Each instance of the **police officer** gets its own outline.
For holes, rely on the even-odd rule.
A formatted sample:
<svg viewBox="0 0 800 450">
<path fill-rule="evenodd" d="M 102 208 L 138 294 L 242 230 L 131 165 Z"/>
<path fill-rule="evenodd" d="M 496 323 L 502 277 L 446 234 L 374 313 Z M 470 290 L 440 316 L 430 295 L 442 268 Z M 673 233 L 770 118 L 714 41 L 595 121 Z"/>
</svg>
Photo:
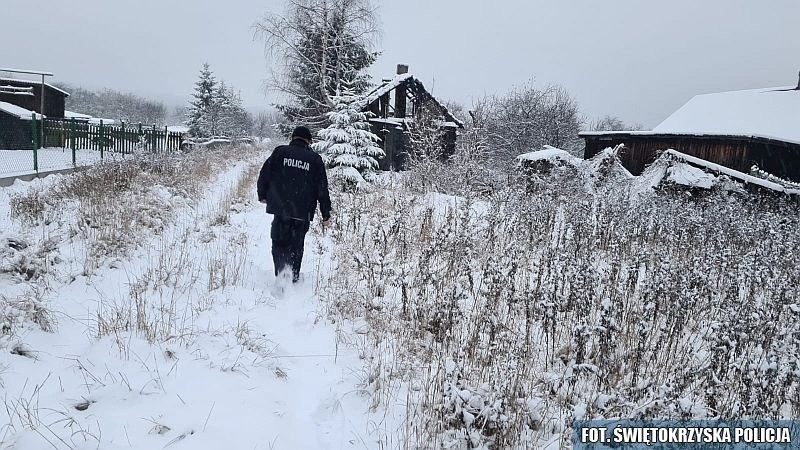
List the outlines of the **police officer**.
<svg viewBox="0 0 800 450">
<path fill-rule="evenodd" d="M 311 149 L 312 135 L 308 127 L 300 126 L 293 131 L 289 145 L 283 145 L 276 148 L 261 168 L 257 186 L 259 202 L 266 204 L 266 211 L 274 216 L 271 229 L 272 251 L 276 277 L 291 271 L 293 284 L 299 282 L 305 236 L 319 204 L 324 226 L 329 226 L 331 215 L 331 203 L 325 166 L 321 156 Z"/>
</svg>

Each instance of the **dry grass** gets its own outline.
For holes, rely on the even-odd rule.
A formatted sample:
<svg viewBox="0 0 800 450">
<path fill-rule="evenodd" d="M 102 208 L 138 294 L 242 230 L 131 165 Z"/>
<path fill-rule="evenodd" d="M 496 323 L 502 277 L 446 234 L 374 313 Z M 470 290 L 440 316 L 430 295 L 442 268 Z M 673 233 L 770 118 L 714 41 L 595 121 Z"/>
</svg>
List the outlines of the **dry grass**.
<svg viewBox="0 0 800 450">
<path fill-rule="evenodd" d="M 334 239 L 337 245 L 336 270 L 320 288 L 334 318 L 364 321 L 368 324 L 361 346 L 367 365 L 364 381 L 378 408 L 407 403 L 410 407 L 402 433 L 387 431 L 387 440 L 403 448 L 479 448 L 532 448 L 550 441 L 568 442 L 571 422 L 576 419 L 625 417 L 638 418 L 795 418 L 800 416 L 798 362 L 800 355 L 800 270 L 795 263 L 800 242 L 797 206 L 728 196 L 688 199 L 685 195 L 654 197 L 630 204 L 627 194 L 610 189 L 593 195 L 551 180 L 539 185 L 516 185 L 494 194 L 488 204 L 463 200 L 455 207 L 430 206 L 421 195 L 401 190 L 381 190 L 359 196 L 339 194 Z"/>
<path fill-rule="evenodd" d="M 195 325 L 197 316 L 213 307 L 214 293 L 244 282 L 248 251 L 248 235 L 229 231 L 231 209 L 251 196 L 242 186 L 254 186 L 256 172 L 249 168 L 241 173 L 231 186 L 218 186 L 217 189 L 225 189 L 215 202 L 199 212 L 197 218 L 173 228 L 173 232 L 165 236 L 152 251 L 150 261 L 143 270 L 129 273 L 128 295 L 118 300 L 106 299 L 97 314 L 96 331 L 97 336 L 117 335 L 134 331 L 151 342 L 189 344 L 198 331 Z"/>
<path fill-rule="evenodd" d="M 11 216 L 43 239 L 9 238 L 0 243 L 0 272 L 11 274 L 32 285 L 34 295 L 10 299 L 2 298 L 0 312 L 4 333 L 8 334 L 24 322 L 32 320 L 45 330 L 52 331 L 56 324 L 41 298 L 48 296 L 52 263 L 62 263 L 60 246 L 70 240 L 79 258 L 69 262 L 82 268 L 82 274 L 90 275 L 109 260 L 119 260 L 157 234 L 170 240 L 156 240 L 150 267 L 141 274 L 131 274 L 129 302 L 123 306 L 106 304 L 98 318 L 97 329 L 99 335 L 111 334 L 122 329 L 136 329 L 152 340 L 176 335 L 181 323 L 190 319 L 178 317 L 177 294 L 164 294 L 167 288 L 193 288 L 202 276 L 202 267 L 190 260 L 190 230 L 196 223 L 175 223 L 177 211 L 193 207 L 206 193 L 217 174 L 255 155 L 251 149 L 235 148 L 168 156 L 148 157 L 103 164 L 61 178 L 46 188 L 36 187 L 11 198 Z M 240 236 L 214 246 L 218 264 L 225 264 L 224 273 L 212 273 L 214 288 L 240 282 L 242 269 L 241 253 L 237 251 L 239 265 L 229 263 L 223 249 L 228 247 L 242 249 L 246 242 Z M 217 207 L 228 211 L 236 194 L 231 194 Z M 147 297 L 154 292 L 161 292 L 157 308 Z"/>
</svg>

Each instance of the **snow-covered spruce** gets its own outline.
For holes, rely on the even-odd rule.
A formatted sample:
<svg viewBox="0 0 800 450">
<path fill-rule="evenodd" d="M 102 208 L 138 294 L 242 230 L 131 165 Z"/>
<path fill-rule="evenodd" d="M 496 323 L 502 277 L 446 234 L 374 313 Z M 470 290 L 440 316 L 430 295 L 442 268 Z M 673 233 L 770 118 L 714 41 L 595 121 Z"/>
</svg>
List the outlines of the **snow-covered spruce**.
<svg viewBox="0 0 800 450">
<path fill-rule="evenodd" d="M 247 111 L 243 108 L 241 97 L 230 87 L 215 78 L 207 62 L 202 68 L 194 90 L 187 115 L 187 123 L 190 136 L 201 138 L 210 138 L 222 136 L 229 137 L 239 137 L 247 135 L 252 123 L 252 119 Z"/>
<path fill-rule="evenodd" d="M 313 144 L 313 149 L 322 155 L 325 162 L 331 169 L 330 173 L 333 178 L 340 178 L 357 185 L 374 179 L 375 173 L 379 166 L 377 159 L 384 157 L 384 151 L 377 145 L 379 137 L 370 131 L 367 113 L 361 112 L 358 107 L 358 97 L 351 95 L 336 96 L 336 110 L 328 113 L 328 118 L 331 123 L 328 127 L 319 131 L 318 135 L 321 140 Z"/>
</svg>

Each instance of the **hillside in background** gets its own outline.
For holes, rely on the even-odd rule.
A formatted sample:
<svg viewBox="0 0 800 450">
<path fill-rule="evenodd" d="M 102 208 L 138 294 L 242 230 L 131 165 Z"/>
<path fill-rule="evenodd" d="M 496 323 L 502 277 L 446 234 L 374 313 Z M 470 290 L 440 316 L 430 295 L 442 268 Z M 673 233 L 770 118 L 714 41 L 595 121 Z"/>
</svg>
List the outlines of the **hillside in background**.
<svg viewBox="0 0 800 450">
<path fill-rule="evenodd" d="M 168 109 L 164 103 L 148 99 L 135 94 L 106 89 L 96 91 L 66 83 L 58 83 L 59 87 L 70 93 L 66 100 L 66 110 L 86 114 L 99 118 L 125 121 L 129 123 L 138 123 L 163 126 L 167 123 Z"/>
</svg>

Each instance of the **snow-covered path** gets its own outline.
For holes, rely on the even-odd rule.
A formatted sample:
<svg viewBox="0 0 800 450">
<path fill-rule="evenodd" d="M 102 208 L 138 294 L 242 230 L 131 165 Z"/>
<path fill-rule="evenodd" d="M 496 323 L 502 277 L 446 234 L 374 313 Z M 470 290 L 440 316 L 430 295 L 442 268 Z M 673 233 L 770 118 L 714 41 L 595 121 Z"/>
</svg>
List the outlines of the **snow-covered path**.
<svg viewBox="0 0 800 450">
<path fill-rule="evenodd" d="M 150 449 L 330 449 L 378 447 L 368 436 L 368 401 L 359 389 L 361 364 L 356 349 L 338 344 L 337 328 L 329 322 L 314 292 L 318 267 L 326 267 L 328 241 L 312 234 L 307 237 L 303 285 L 289 290 L 282 299 L 270 294 L 274 281 L 269 235 L 270 218 L 258 203 L 250 201 L 230 215 L 230 224 L 215 226 L 193 217 L 188 223 L 183 239 L 158 238 L 134 252 L 129 259 L 108 264 L 90 277 L 79 275 L 60 282 L 54 279 L 43 299 L 53 310 L 58 323 L 54 333 L 43 332 L 32 323 L 17 332 L 0 354 L 0 387 L 6 408 L 0 408 L 0 448 L 27 449 L 55 448 Z M 148 277 L 166 259 L 172 266 L 176 244 L 189 241 L 190 270 L 200 275 L 200 287 L 175 280 L 146 291 L 158 311 L 166 307 L 178 311 L 176 333 L 187 333 L 152 346 L 139 332 L 118 330 L 96 338 L 111 310 L 120 305 L 130 308 L 132 287 Z M 216 256 L 225 262 L 232 242 L 243 242 L 242 273 L 238 282 L 222 288 L 206 289 L 203 278 Z M 26 292 L 25 284 L 3 276 L 0 283 L 4 296 Z M 225 195 L 220 188 L 208 203 L 213 204 Z M 235 185 L 236 172 L 221 181 Z M 63 244 L 60 252 L 65 256 L 71 244 Z"/>
</svg>

